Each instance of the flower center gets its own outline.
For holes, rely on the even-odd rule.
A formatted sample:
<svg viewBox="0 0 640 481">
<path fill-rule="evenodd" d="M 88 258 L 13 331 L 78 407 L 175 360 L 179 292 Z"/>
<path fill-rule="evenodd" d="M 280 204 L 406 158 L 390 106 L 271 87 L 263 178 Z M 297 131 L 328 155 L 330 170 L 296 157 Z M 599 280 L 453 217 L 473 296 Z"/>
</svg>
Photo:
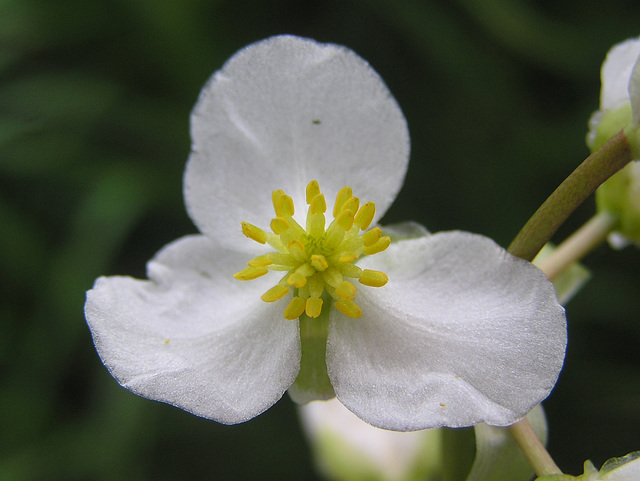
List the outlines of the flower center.
<svg viewBox="0 0 640 481">
<path fill-rule="evenodd" d="M 242 231 L 247 237 L 261 244 L 269 244 L 275 251 L 255 258 L 248 262 L 248 267 L 233 275 L 237 280 L 252 280 L 267 274 L 270 270 L 287 272 L 279 282 L 260 297 L 266 302 L 273 302 L 282 298 L 291 291 L 294 296 L 284 311 L 284 318 L 294 320 L 304 313 L 313 319 L 320 316 L 326 294 L 335 301 L 334 306 L 344 315 L 354 318 L 363 316 L 360 307 L 355 303 L 356 287 L 348 279 L 357 279 L 361 284 L 373 287 L 381 287 L 387 283 L 388 277 L 382 272 L 359 268 L 353 263 L 363 255 L 373 255 L 386 249 L 390 243 L 390 237 L 382 235 L 381 229 L 377 227 L 367 230 L 375 215 L 375 205 L 371 201 L 361 206 L 349 187 L 344 187 L 338 192 L 333 213 L 333 220 L 325 230 L 326 201 L 315 179 L 306 187 L 306 200 L 308 207 L 305 229 L 293 219 L 294 209 L 293 200 L 281 190 L 274 191 L 271 195 L 276 216 L 269 224 L 273 233 L 266 232 L 260 228 L 246 222 L 242 222 Z"/>
</svg>

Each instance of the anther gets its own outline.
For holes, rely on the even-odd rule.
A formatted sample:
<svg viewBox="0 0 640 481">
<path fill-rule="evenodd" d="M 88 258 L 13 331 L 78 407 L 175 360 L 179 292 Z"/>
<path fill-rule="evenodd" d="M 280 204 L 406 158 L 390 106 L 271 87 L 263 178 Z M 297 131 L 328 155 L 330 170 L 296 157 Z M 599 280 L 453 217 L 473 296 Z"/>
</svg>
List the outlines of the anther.
<svg viewBox="0 0 640 481">
<path fill-rule="evenodd" d="M 294 212 L 294 206 L 292 198 L 287 195 L 281 190 L 273 191 L 272 198 L 275 212 L 277 217 L 289 217 L 293 216 Z"/>
<path fill-rule="evenodd" d="M 318 194 L 311 200 L 309 212 L 312 214 L 322 214 L 326 212 L 326 202 L 325 198 L 323 194 Z"/>
<path fill-rule="evenodd" d="M 248 267 L 234 274 L 234 278 L 241 281 L 252 280 L 262 276 L 268 273 L 268 269 L 264 268 Z"/>
<path fill-rule="evenodd" d="M 365 269 L 362 272 L 359 279 L 359 282 L 364 285 L 372 287 L 381 287 L 385 285 L 388 281 L 388 276 L 383 272 Z"/>
<path fill-rule="evenodd" d="M 356 289 L 354 285 L 347 281 L 343 281 L 336 289 L 336 293 L 341 299 L 350 300 L 354 299 L 356 296 Z"/>
<path fill-rule="evenodd" d="M 352 190 L 350 187 L 344 186 L 338 193 L 336 197 L 336 201 L 334 206 L 333 215 L 334 218 L 338 217 L 342 209 L 342 207 L 348 199 L 349 200 L 352 196 Z"/>
<path fill-rule="evenodd" d="M 294 320 L 300 317 L 305 310 L 306 306 L 306 301 L 302 298 L 295 296 L 290 302 L 284 311 L 284 318 L 290 320 Z"/>
<path fill-rule="evenodd" d="M 338 226 L 345 232 L 350 230 L 353 225 L 354 219 L 354 215 L 352 211 L 348 210 L 343 210 L 336 219 Z"/>
<path fill-rule="evenodd" d="M 233 276 L 240 280 L 252 280 L 272 271 L 279 271 L 283 273 L 279 282 L 260 297 L 266 302 L 274 302 L 294 292 L 283 314 L 286 319 L 296 319 L 304 313 L 312 319 L 322 315 L 324 301 L 331 297 L 337 310 L 350 318 L 362 317 L 362 311 L 355 301 L 357 292 L 352 280 L 357 278 L 362 286 L 381 287 L 389 281 L 383 272 L 362 269 L 353 263 L 363 255 L 370 255 L 386 250 L 391 240 L 377 227 L 367 231 L 375 215 L 375 205 L 370 202 L 361 206 L 358 198 L 353 196 L 351 187 L 344 187 L 338 192 L 333 212 L 334 220 L 325 228 L 326 201 L 316 180 L 307 185 L 305 195 L 308 206 L 306 224 L 301 225 L 293 219 L 294 209 L 293 200 L 281 190 L 274 190 L 271 195 L 276 216 L 270 221 L 271 232 L 266 232 L 250 223 L 242 222 L 242 233 L 253 240 L 271 247 L 276 251 L 250 259 L 247 267 Z"/>
<path fill-rule="evenodd" d="M 272 230 L 275 234 L 280 235 L 287 231 L 290 226 L 289 222 L 283 217 L 277 217 L 271 220 L 270 226 Z"/>
<path fill-rule="evenodd" d="M 355 197 L 350 197 L 344 204 L 341 209 L 343 211 L 351 211 L 354 216 L 358 211 L 359 207 L 359 198 Z"/>
<path fill-rule="evenodd" d="M 246 222 L 242 222 L 242 231 L 244 235 L 261 244 L 265 244 L 267 239 L 267 235 L 265 231 L 264 231 L 258 227 L 253 225 Z"/>
<path fill-rule="evenodd" d="M 375 204 L 372 202 L 368 202 L 361 207 L 358 211 L 355 217 L 355 224 L 362 230 L 366 230 L 369 226 L 373 220 L 375 213 Z"/>
<path fill-rule="evenodd" d="M 368 246 L 363 247 L 363 253 L 366 255 L 372 255 L 384 251 L 390 244 L 390 237 L 384 236 L 379 239 L 374 245 Z"/>
<path fill-rule="evenodd" d="M 266 302 L 275 302 L 283 297 L 289 292 L 289 288 L 285 286 L 278 284 L 270 289 L 261 296 L 261 299 Z"/>
<path fill-rule="evenodd" d="M 374 245 L 382 236 L 382 232 L 380 228 L 376 227 L 364 233 L 361 237 L 365 246 L 368 247 Z"/>
<path fill-rule="evenodd" d="M 316 318 L 320 316 L 322 310 L 323 300 L 318 297 L 313 296 L 306 299 L 305 310 L 306 314 L 311 318 Z"/>
<path fill-rule="evenodd" d="M 307 185 L 306 190 L 306 200 L 307 204 L 311 204 L 313 199 L 318 195 L 319 195 L 321 191 L 320 192 L 319 183 L 315 180 L 313 180 Z"/>
<path fill-rule="evenodd" d="M 304 286 L 307 282 L 307 278 L 303 275 L 301 273 L 295 272 L 289 276 L 287 280 L 288 285 L 293 287 L 300 288 Z"/>
<path fill-rule="evenodd" d="M 270 256 L 268 254 L 266 255 L 262 255 L 255 258 L 248 262 L 248 266 L 253 267 L 259 268 L 262 267 L 266 267 L 272 264 L 273 262 Z"/>
<path fill-rule="evenodd" d="M 343 314 L 349 317 L 354 318 L 358 318 L 362 317 L 362 312 L 359 306 L 351 300 L 342 299 L 335 302 L 334 305 L 337 309 L 339 311 Z"/>
</svg>

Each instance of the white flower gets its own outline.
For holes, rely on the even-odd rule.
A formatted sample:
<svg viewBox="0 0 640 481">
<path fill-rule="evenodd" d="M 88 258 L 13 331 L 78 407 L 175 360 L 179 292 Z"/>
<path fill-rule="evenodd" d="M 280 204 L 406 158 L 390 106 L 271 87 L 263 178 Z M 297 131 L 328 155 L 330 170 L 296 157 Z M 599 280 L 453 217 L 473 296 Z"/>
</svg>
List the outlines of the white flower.
<svg viewBox="0 0 640 481">
<path fill-rule="evenodd" d="M 334 399 L 329 401 L 315 401 L 300 407 L 299 413 L 302 425 L 311 445 L 317 465 L 327 478 L 337 480 L 364 479 L 392 481 L 441 479 L 442 449 L 442 432 L 437 429 L 431 429 L 409 432 L 398 432 L 380 429 L 365 423 Z"/>
<path fill-rule="evenodd" d="M 601 73 L 602 86 L 601 91 L 600 110 L 593 115 L 590 121 L 590 131 L 587 137 L 587 143 L 592 150 L 597 149 L 614 135 L 624 129 L 634 158 L 640 159 L 640 38 L 633 38 L 620 43 L 610 49 L 603 63 Z M 615 248 L 622 248 L 631 243 L 640 244 L 640 163 L 632 162 L 604 183 L 596 192 L 597 207 L 599 211 L 606 211 L 617 217 L 617 225 L 614 232 L 609 235 L 609 242 Z"/>
<path fill-rule="evenodd" d="M 637 481 L 640 477 L 640 450 L 622 457 L 609 459 L 605 462 L 599 472 L 590 460 L 584 462 L 584 474 L 577 476 L 565 475 L 563 474 L 543 476 L 536 479 L 536 481 L 597 481 L 601 480 L 614 481 Z"/>
<path fill-rule="evenodd" d="M 594 150 L 599 147 L 611 137 L 627 126 L 632 119 L 636 124 L 640 125 L 640 66 L 638 62 L 640 55 L 640 38 L 633 38 L 615 45 L 609 50 L 601 69 L 601 81 L 600 108 L 591 118 L 589 124 L 590 130 L 587 137 L 587 144 Z"/>
<path fill-rule="evenodd" d="M 148 281 L 122 277 L 100 277 L 87 296 L 85 314 L 101 359 L 121 385 L 142 396 L 172 404 L 198 415 L 228 424 L 243 422 L 271 407 L 298 378 L 298 398 L 311 399 L 316 381 L 331 380 L 316 397 L 335 395 L 351 411 L 373 425 L 393 430 L 412 430 L 440 426 L 465 426 L 483 422 L 505 426 L 518 420 L 550 393 L 562 366 L 566 342 L 566 320 L 551 285 L 536 267 L 512 256 L 487 238 L 463 232 L 450 232 L 395 242 L 385 250 L 387 239 L 374 225 L 394 200 L 406 173 L 409 145 L 405 119 L 385 85 L 367 63 L 346 48 L 283 35 L 257 43 L 238 52 L 205 86 L 192 116 L 193 150 L 184 176 L 187 210 L 203 235 L 186 236 L 163 248 L 148 265 Z M 334 210 L 331 200 L 338 196 L 337 218 L 323 239 L 320 218 Z M 274 234 L 255 227 L 269 223 L 274 206 L 278 218 L 271 223 Z M 365 200 L 375 202 L 376 210 L 352 197 L 348 185 Z M 309 219 L 304 220 L 305 193 L 309 194 Z"/>
</svg>

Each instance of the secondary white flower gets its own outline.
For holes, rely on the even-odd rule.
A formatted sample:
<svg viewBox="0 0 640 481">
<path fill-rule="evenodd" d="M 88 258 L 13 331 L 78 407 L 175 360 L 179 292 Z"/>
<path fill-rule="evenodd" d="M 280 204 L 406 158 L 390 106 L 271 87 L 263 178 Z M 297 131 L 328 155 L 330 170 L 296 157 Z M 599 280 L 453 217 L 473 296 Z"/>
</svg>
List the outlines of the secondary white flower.
<svg viewBox="0 0 640 481">
<path fill-rule="evenodd" d="M 590 131 L 587 137 L 587 143 L 592 150 L 597 149 L 614 135 L 624 129 L 635 159 L 640 159 L 640 38 L 633 38 L 620 43 L 610 49 L 602 66 L 601 75 L 602 82 L 600 108 L 590 119 Z M 605 182 L 596 192 L 597 209 L 608 211 L 619 220 L 614 232 L 609 237 L 610 244 L 616 248 L 623 248 L 631 242 L 640 245 L 640 163 L 634 161 Z"/>
<path fill-rule="evenodd" d="M 148 265 L 148 281 L 122 277 L 101 277 L 88 293 L 85 312 L 99 354 L 112 375 L 126 388 L 145 397 L 172 404 L 198 415 L 228 424 L 246 421 L 272 406 L 295 381 L 294 397 L 299 400 L 335 395 L 349 409 L 367 422 L 386 429 L 411 430 L 440 426 L 465 426 L 485 421 L 496 426 L 514 423 L 550 393 L 562 366 L 566 342 L 566 320 L 551 285 L 537 268 L 508 254 L 489 239 L 460 231 L 422 236 L 390 244 L 375 225 L 400 190 L 408 162 L 409 140 L 404 116 L 383 82 L 365 61 L 346 48 L 283 35 L 254 44 L 236 53 L 204 88 L 192 116 L 193 149 L 185 174 L 186 209 L 203 234 L 182 238 L 162 249 Z M 333 213 L 335 219 L 325 232 L 324 212 Z M 273 234 L 262 230 L 273 216 Z M 360 204 L 353 191 L 369 202 Z"/>
<path fill-rule="evenodd" d="M 640 67 L 638 63 L 640 55 L 640 38 L 633 38 L 615 45 L 609 50 L 601 69 L 601 80 L 600 109 L 594 113 L 589 122 L 589 131 L 586 142 L 593 151 L 613 136 L 629 125 L 633 118 L 634 123 L 640 126 Z"/>
<path fill-rule="evenodd" d="M 536 479 L 536 481 L 598 481 L 602 480 L 611 481 L 637 481 L 640 477 L 640 450 L 619 458 L 612 458 L 605 462 L 599 472 L 590 460 L 584 462 L 584 474 L 578 476 L 564 475 L 565 474 L 543 476 Z"/>
<path fill-rule="evenodd" d="M 309 440 L 318 467 L 328 479 L 338 480 L 365 479 L 384 481 L 429 480 L 441 479 L 442 463 L 442 432 L 437 429 L 432 429 L 409 432 L 398 432 L 380 429 L 365 423 L 335 399 L 328 401 L 315 401 L 300 407 L 299 412 L 302 426 Z"/>
</svg>

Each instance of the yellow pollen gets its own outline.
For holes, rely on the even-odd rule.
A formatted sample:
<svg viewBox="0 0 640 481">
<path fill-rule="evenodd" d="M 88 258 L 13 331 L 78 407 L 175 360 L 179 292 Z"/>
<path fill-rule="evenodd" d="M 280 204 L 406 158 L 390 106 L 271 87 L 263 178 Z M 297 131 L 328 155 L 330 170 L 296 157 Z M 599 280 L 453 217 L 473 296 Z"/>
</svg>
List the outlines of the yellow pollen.
<svg viewBox="0 0 640 481">
<path fill-rule="evenodd" d="M 342 206 L 342 211 L 349 211 L 354 215 L 358 212 L 359 206 L 359 199 L 356 197 L 352 197 Z"/>
<path fill-rule="evenodd" d="M 368 202 L 361 207 L 358 211 L 355 217 L 355 224 L 362 230 L 366 230 L 371 223 L 375 214 L 375 204 L 371 202 Z"/>
<path fill-rule="evenodd" d="M 242 231 L 244 235 L 261 244 L 266 244 L 267 234 L 263 230 L 251 224 L 242 221 Z"/>
<path fill-rule="evenodd" d="M 372 287 L 381 287 L 385 285 L 388 281 L 388 276 L 382 272 L 365 269 L 362 272 L 359 279 L 359 283 Z"/>
<path fill-rule="evenodd" d="M 308 185 L 306 189 L 306 200 L 307 204 L 311 204 L 313 199 L 317 196 L 321 194 L 321 192 L 319 187 L 319 183 L 315 180 L 312 180 Z"/>
<path fill-rule="evenodd" d="M 306 305 L 306 301 L 301 298 L 297 296 L 293 298 L 285 309 L 283 315 L 285 319 L 292 320 L 297 319 L 305 311 Z"/>
<path fill-rule="evenodd" d="M 324 195 L 318 193 L 312 200 L 310 204 L 310 208 L 309 212 L 312 214 L 324 214 L 326 211 L 326 201 Z"/>
<path fill-rule="evenodd" d="M 311 318 L 317 318 L 321 313 L 323 301 L 320 297 L 310 296 L 306 301 L 305 313 Z"/>
<path fill-rule="evenodd" d="M 336 289 L 336 294 L 342 299 L 351 300 L 355 298 L 356 294 L 356 289 L 354 285 L 347 281 L 343 281 Z"/>
<path fill-rule="evenodd" d="M 377 242 L 370 246 L 363 246 L 363 253 L 366 255 L 372 255 L 384 251 L 390 244 L 390 237 L 386 236 L 380 238 Z"/>
<path fill-rule="evenodd" d="M 289 276 L 287 282 L 289 285 L 298 288 L 300 288 L 307 284 L 307 278 L 303 275 L 297 272 L 295 272 Z"/>
<path fill-rule="evenodd" d="M 264 268 L 258 268 L 250 266 L 235 274 L 234 273 L 234 277 L 238 280 L 253 280 L 264 275 L 268 273 L 268 269 Z"/>
<path fill-rule="evenodd" d="M 376 227 L 362 235 L 362 239 L 364 244 L 364 246 L 368 247 L 374 245 L 382 236 L 382 232 L 380 228 Z"/>
<path fill-rule="evenodd" d="M 266 267 L 272 264 L 273 262 L 270 257 L 269 255 L 261 255 L 248 262 L 248 265 L 251 267 L 261 268 L 262 267 Z"/>
<path fill-rule="evenodd" d="M 350 187 L 343 187 L 338 193 L 334 204 L 332 221 L 325 227 L 326 200 L 320 189 L 318 182 L 314 180 L 307 185 L 305 198 L 308 206 L 306 223 L 299 224 L 293 218 L 295 210 L 293 200 L 281 190 L 272 191 L 272 200 L 275 216 L 270 223 L 272 234 L 244 221 L 241 225 L 244 235 L 261 244 L 267 244 L 276 251 L 256 257 L 248 262 L 249 266 L 233 275 L 238 280 L 253 280 L 271 271 L 282 271 L 284 275 L 279 282 L 264 293 L 260 298 L 266 302 L 276 302 L 290 296 L 283 314 L 284 318 L 294 320 L 304 314 L 310 318 L 317 318 L 332 304 L 341 313 L 352 318 L 362 317 L 362 309 L 356 304 L 357 290 L 353 279 L 359 280 L 360 285 L 371 287 L 383 287 L 389 278 L 382 272 L 367 269 L 363 270 L 354 263 L 364 255 L 373 255 L 386 249 L 391 241 L 377 226 L 367 231 L 375 216 L 375 206 L 371 201 L 362 205 Z"/>
<path fill-rule="evenodd" d="M 338 193 L 334 207 L 333 214 L 334 218 L 338 217 L 341 211 L 343 206 L 352 196 L 352 188 L 345 186 Z"/>
<path fill-rule="evenodd" d="M 354 318 L 358 318 L 362 317 L 362 312 L 360 308 L 357 304 L 350 300 L 340 299 L 342 300 L 337 301 L 334 305 L 341 313 L 349 317 Z"/>
<path fill-rule="evenodd" d="M 288 221 L 282 217 L 277 217 L 271 220 L 270 226 L 272 230 L 276 235 L 280 235 L 284 233 L 289 229 L 290 225 Z M 266 238 L 266 233 L 265 236 Z"/>
<path fill-rule="evenodd" d="M 276 285 L 270 289 L 261 296 L 261 299 L 266 302 L 275 302 L 283 297 L 289 292 L 289 288 L 282 285 Z"/>
<path fill-rule="evenodd" d="M 354 215 L 352 211 L 348 210 L 343 210 L 336 219 L 337 224 L 340 228 L 346 232 L 350 230 L 353 225 L 354 219 Z"/>
</svg>

